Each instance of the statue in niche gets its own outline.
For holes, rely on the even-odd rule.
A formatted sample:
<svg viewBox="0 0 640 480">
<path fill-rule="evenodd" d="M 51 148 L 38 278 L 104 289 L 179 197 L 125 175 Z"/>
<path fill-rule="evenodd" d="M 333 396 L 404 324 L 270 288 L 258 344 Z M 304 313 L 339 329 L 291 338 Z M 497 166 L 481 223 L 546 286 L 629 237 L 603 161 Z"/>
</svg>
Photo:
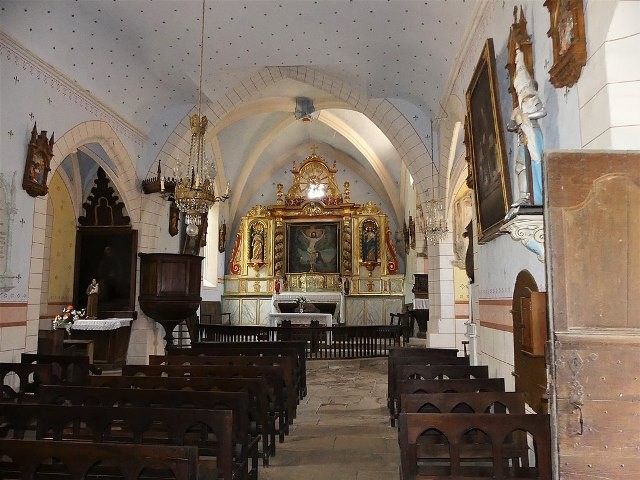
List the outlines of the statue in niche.
<svg viewBox="0 0 640 480">
<path fill-rule="evenodd" d="M 524 205 L 542 205 L 542 166 L 543 136 L 537 120 L 547 115 L 537 90 L 537 82 L 531 77 L 525 63 L 522 51 L 517 47 L 515 59 L 515 70 L 513 86 L 518 98 L 518 105 L 513 111 L 507 126 L 508 131 L 515 133 L 514 142 L 514 162 L 519 196 L 513 204 L 512 208 Z"/>
<path fill-rule="evenodd" d="M 251 247 L 251 262 L 258 263 L 262 263 L 264 260 L 264 238 L 263 227 L 261 224 L 257 224 L 252 228 Z"/>
</svg>

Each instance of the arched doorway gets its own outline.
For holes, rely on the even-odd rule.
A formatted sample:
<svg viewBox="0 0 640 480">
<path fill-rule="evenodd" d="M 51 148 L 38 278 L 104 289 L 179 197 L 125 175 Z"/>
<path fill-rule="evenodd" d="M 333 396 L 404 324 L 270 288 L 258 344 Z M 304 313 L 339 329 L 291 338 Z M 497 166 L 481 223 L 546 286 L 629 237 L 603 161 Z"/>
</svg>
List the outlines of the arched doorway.
<svg viewBox="0 0 640 480">
<path fill-rule="evenodd" d="M 514 289 L 512 304 L 513 332 L 514 340 L 514 361 L 515 391 L 524 393 L 527 404 L 537 413 L 548 413 L 549 408 L 548 401 L 545 349 L 548 336 L 548 325 L 546 311 L 546 292 L 539 292 L 537 284 L 531 273 L 523 269 L 517 276 Z"/>
</svg>

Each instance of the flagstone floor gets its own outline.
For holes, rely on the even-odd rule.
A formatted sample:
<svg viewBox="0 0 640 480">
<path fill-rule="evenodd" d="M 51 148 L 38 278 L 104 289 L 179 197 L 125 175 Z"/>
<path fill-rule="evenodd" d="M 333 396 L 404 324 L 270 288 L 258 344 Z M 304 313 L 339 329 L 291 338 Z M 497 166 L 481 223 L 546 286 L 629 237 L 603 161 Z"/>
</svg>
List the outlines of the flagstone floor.
<svg viewBox="0 0 640 480">
<path fill-rule="evenodd" d="M 277 456 L 272 458 L 269 467 L 259 466 L 258 480 L 399 480 L 399 464 L 400 460 L 396 429 L 390 427 L 386 405 L 387 379 L 387 359 L 382 359 L 315 361 L 307 361 L 307 377 L 308 395 L 298 406 L 297 417 L 284 443 L 277 445 Z"/>
</svg>

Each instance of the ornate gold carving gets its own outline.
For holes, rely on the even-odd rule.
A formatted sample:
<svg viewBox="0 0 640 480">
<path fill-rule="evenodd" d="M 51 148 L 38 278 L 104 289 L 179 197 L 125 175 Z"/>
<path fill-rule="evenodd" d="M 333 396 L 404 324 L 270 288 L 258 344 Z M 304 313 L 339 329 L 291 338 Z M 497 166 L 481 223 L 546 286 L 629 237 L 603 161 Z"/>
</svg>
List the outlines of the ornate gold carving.
<svg viewBox="0 0 640 480">
<path fill-rule="evenodd" d="M 282 205 L 284 201 L 283 199 L 284 195 L 283 190 L 283 184 L 279 183 L 277 185 L 277 199 L 276 203 L 279 205 Z"/>
<path fill-rule="evenodd" d="M 306 205 L 303 209 L 303 215 L 311 216 L 315 216 L 322 215 L 325 213 L 323 208 L 318 204 L 317 204 L 313 202 Z"/>
<path fill-rule="evenodd" d="M 324 159 L 314 152 L 305 158 L 299 168 L 297 168 L 294 160 L 293 167 L 291 171 L 294 176 L 294 181 L 292 186 L 286 194 L 284 202 L 286 206 L 299 206 L 310 200 L 320 201 L 326 205 L 339 205 L 343 203 L 342 196 L 335 180 L 335 174 L 337 171 L 334 161 L 334 167 L 329 167 Z"/>
<path fill-rule="evenodd" d="M 247 214 L 247 216 L 252 217 L 265 217 L 270 215 L 270 213 L 268 209 L 263 206 L 258 204 L 251 208 Z"/>
<path fill-rule="evenodd" d="M 556 88 L 565 87 L 572 87 L 578 80 L 587 58 L 583 0 L 546 0 L 544 4 L 550 12 L 550 28 L 547 34 L 552 40 L 553 48 L 554 66 L 549 70 L 550 81 Z"/>
<path fill-rule="evenodd" d="M 344 203 L 350 203 L 350 182 L 346 181 L 345 181 L 343 185 L 344 185 Z"/>
<path fill-rule="evenodd" d="M 343 229 L 342 234 L 343 246 L 342 250 L 343 268 L 343 275 L 348 276 L 352 274 L 352 235 L 351 218 L 344 217 L 343 222 Z"/>
<path fill-rule="evenodd" d="M 382 210 L 375 204 L 371 201 L 366 202 L 366 203 L 356 210 L 357 215 L 366 215 L 371 214 L 375 215 L 379 214 L 383 214 Z"/>
<path fill-rule="evenodd" d="M 241 264 L 242 258 L 241 260 L 242 242 L 242 233 L 238 232 L 236 236 L 236 240 L 231 259 L 230 264 L 230 274 L 237 275 L 241 274 Z"/>
<path fill-rule="evenodd" d="M 279 278 L 283 276 L 284 269 L 283 268 L 284 254 L 285 230 L 284 225 L 281 219 L 276 220 L 276 227 L 274 237 L 274 273 L 275 277 Z"/>
</svg>

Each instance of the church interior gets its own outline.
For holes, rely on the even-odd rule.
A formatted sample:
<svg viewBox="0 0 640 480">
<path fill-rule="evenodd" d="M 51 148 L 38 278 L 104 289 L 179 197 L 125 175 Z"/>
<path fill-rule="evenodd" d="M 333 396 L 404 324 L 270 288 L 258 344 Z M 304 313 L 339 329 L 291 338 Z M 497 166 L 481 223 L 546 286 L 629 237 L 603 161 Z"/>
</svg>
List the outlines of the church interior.
<svg viewBox="0 0 640 480">
<path fill-rule="evenodd" d="M 0 361 L 10 363 L 60 343 L 84 349 L 102 366 L 146 365 L 170 343 L 194 342 L 198 326 L 275 331 L 303 318 L 330 330 L 401 325 L 403 344 L 419 349 L 455 349 L 473 366 L 486 366 L 490 378 L 504 378 L 504 390 L 525 395 L 527 413 L 548 417 L 551 459 L 548 478 L 638 478 L 640 426 L 627 420 L 640 414 L 635 368 L 640 342 L 637 293 L 640 289 L 640 70 L 633 61 L 640 46 L 640 2 L 611 0 L 181 0 L 0 0 Z"/>
</svg>

